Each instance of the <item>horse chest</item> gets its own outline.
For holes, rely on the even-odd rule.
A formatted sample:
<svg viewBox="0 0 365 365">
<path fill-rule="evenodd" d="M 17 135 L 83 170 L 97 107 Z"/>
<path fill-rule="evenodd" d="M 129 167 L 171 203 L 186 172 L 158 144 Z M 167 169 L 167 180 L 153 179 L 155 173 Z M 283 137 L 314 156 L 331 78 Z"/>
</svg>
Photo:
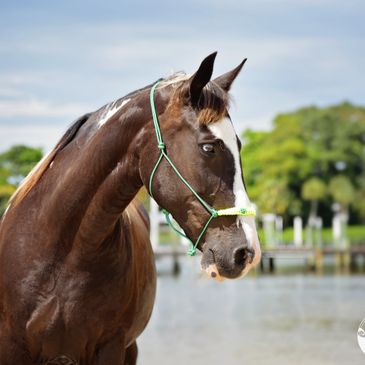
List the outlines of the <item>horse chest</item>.
<svg viewBox="0 0 365 365">
<path fill-rule="evenodd" d="M 89 272 L 66 269 L 58 276 L 55 288 L 38 303 L 26 325 L 26 336 L 32 353 L 43 358 L 51 358 L 59 355 L 72 353 L 75 358 L 84 358 L 95 352 L 100 344 L 116 336 L 123 336 L 126 346 L 133 342 L 143 330 L 147 324 L 152 311 L 155 295 L 156 281 L 153 256 L 149 260 L 145 261 L 143 267 L 131 267 L 130 269 L 112 272 L 107 269 L 105 275 L 97 275 Z"/>
</svg>

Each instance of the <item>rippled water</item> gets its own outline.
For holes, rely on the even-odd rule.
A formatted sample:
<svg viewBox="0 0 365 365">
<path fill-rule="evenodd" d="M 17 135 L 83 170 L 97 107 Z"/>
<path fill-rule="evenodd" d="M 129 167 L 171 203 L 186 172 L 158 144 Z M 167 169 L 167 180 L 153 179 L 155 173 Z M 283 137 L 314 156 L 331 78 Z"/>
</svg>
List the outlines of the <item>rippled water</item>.
<svg viewBox="0 0 365 365">
<path fill-rule="evenodd" d="M 266 276 L 252 276 L 239 280 L 220 283 L 215 282 L 200 273 L 198 259 L 185 259 L 181 276 L 175 278 L 166 275 L 159 277 L 157 297 L 153 315 L 148 327 L 138 341 L 140 353 L 138 363 L 146 365 L 214 364 L 295 365 L 305 364 L 318 365 L 340 364 L 348 365 L 365 364 L 365 356 L 357 346 L 357 328 L 365 314 L 365 276 L 320 276 L 299 274 Z M 162 262 L 158 266 L 163 270 L 170 262 Z"/>
</svg>

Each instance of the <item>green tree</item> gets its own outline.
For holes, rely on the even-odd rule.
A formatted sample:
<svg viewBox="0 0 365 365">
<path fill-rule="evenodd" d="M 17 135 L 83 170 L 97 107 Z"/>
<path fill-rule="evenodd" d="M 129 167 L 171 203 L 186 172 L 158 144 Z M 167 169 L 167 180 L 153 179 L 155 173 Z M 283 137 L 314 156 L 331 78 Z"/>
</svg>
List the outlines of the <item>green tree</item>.
<svg viewBox="0 0 365 365">
<path fill-rule="evenodd" d="M 17 145 L 12 147 L 8 150 L 0 154 L 0 217 L 5 210 L 8 200 L 13 193 L 20 182 L 30 171 L 34 166 L 42 157 L 42 150 L 38 148 L 33 148 L 22 145 Z"/>
<path fill-rule="evenodd" d="M 318 202 L 324 198 L 327 192 L 327 186 L 322 180 L 317 177 L 312 177 L 304 182 L 302 186 L 301 195 L 304 200 L 310 201 L 311 206 L 308 221 L 308 226 L 313 226 L 315 221 L 317 217 L 318 209 Z"/>
<path fill-rule="evenodd" d="M 353 205 L 355 209 L 359 214 L 361 218 L 363 223 L 365 223 L 365 176 L 361 176 L 358 180 L 358 188 L 355 194 L 355 198 L 353 202 Z"/>
<path fill-rule="evenodd" d="M 273 213 L 281 215 L 284 215 L 288 209 L 289 204 L 293 197 L 284 180 L 274 181 L 276 180 L 267 180 L 260 185 L 260 192 L 257 196 L 256 202 L 260 208 L 260 213 Z"/>
<path fill-rule="evenodd" d="M 356 194 L 354 187 L 349 179 L 346 176 L 340 175 L 332 178 L 329 185 L 329 190 L 335 202 L 339 203 L 343 212 L 348 213 L 348 208 L 350 204 L 354 201 Z"/>
<path fill-rule="evenodd" d="M 264 196 L 273 200 L 268 187 L 278 186 L 272 192 L 286 192 L 277 196 L 290 196 L 291 200 L 287 204 L 283 204 L 279 209 L 287 219 L 296 214 L 312 214 L 316 199 L 307 198 L 309 204 L 302 195 L 305 183 L 315 176 L 326 185 L 337 175 L 344 174 L 351 182 L 357 195 L 365 186 L 359 182 L 365 181 L 365 108 L 354 106 L 348 103 L 343 103 L 332 107 L 320 108 L 313 106 L 299 109 L 290 113 L 278 115 L 273 122 L 273 129 L 268 132 L 254 132 L 250 130 L 245 131 L 243 135 L 244 146 L 242 150 L 243 169 L 248 193 L 262 211 L 279 206 L 269 202 Z M 321 216 L 324 212 L 328 223 L 331 215 L 331 206 L 334 201 L 327 197 L 319 207 Z M 359 215 L 365 208 L 356 200 L 352 205 Z"/>
</svg>

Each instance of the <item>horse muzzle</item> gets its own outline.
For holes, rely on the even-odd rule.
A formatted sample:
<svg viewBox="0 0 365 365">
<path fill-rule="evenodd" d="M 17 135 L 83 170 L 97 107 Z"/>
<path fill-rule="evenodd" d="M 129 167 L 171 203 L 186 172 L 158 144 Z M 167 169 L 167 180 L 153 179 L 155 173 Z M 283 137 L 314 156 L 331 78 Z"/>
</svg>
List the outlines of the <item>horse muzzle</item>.
<svg viewBox="0 0 365 365">
<path fill-rule="evenodd" d="M 201 262 L 202 269 L 212 278 L 219 281 L 226 279 L 224 278 L 233 279 L 238 278 L 243 276 L 254 266 L 259 262 L 260 251 L 257 253 L 255 249 L 250 247 L 246 244 L 242 244 L 235 247 L 227 252 L 222 246 L 215 245 L 212 247 L 205 243 L 203 250 L 203 256 Z"/>
</svg>

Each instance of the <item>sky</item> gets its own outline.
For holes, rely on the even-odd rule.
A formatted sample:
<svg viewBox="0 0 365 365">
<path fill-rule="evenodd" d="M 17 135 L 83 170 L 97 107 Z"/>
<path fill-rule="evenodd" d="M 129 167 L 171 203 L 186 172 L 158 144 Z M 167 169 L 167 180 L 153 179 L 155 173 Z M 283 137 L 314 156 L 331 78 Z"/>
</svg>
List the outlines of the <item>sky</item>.
<svg viewBox="0 0 365 365">
<path fill-rule="evenodd" d="M 230 113 L 238 135 L 247 128 L 258 130 L 270 130 L 275 115 L 309 105 L 325 106 L 345 101 L 360 105 L 365 105 L 364 87 L 365 83 L 365 0 L 214 0 L 94 1 L 65 0 L 61 1 L 8 1 L 0 0 L 0 151 L 20 143 L 43 148 L 45 152 L 52 148 L 70 124 L 79 116 L 176 71 L 195 72 L 203 58 L 214 51 L 218 51 L 215 67 L 214 77 L 230 70 L 247 57 L 248 61 L 232 88 L 233 103 Z"/>
</svg>

